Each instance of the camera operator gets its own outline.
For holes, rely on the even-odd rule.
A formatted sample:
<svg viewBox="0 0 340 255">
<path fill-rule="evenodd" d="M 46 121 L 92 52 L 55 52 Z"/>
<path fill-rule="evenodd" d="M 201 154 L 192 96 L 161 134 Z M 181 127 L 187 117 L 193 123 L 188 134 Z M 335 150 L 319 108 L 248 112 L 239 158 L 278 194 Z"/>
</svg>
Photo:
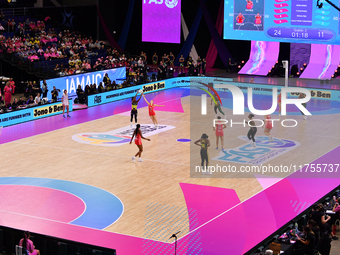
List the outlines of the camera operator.
<svg viewBox="0 0 340 255">
<path fill-rule="evenodd" d="M 48 87 L 46 81 L 47 80 L 43 80 L 42 88 L 43 98 L 46 98 L 47 97 Z"/>
<path fill-rule="evenodd" d="M 59 93 L 60 91 L 58 88 L 57 90 L 55 86 L 54 85 L 52 92 L 51 90 L 52 99 L 52 103 L 57 102 Z"/>
</svg>

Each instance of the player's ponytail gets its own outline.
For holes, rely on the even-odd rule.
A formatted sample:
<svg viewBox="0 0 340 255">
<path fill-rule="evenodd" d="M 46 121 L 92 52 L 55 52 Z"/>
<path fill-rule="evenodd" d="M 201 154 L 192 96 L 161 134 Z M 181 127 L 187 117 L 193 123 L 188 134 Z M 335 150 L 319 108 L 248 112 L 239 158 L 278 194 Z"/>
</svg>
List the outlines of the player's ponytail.
<svg viewBox="0 0 340 255">
<path fill-rule="evenodd" d="M 135 134 L 137 135 L 140 128 L 140 124 L 138 124 L 136 125 Z"/>
</svg>

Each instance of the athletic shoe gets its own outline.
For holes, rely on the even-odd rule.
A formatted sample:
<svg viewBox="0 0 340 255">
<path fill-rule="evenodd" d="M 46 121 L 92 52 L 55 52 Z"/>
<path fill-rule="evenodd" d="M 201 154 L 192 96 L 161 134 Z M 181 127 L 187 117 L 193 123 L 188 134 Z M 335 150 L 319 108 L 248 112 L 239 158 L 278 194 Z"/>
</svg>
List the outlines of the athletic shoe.
<svg viewBox="0 0 340 255">
<path fill-rule="evenodd" d="M 135 162 L 135 157 L 132 157 L 132 161 Z"/>
<path fill-rule="evenodd" d="M 221 151 L 224 151 L 224 148 L 221 148 Z"/>
<path fill-rule="evenodd" d="M 337 240 L 340 239 L 336 236 L 333 236 L 332 238 L 333 240 Z"/>
<path fill-rule="evenodd" d="M 132 128 L 132 122 L 130 125 L 130 128 Z"/>
<path fill-rule="evenodd" d="M 251 141 L 250 144 L 251 147 L 253 145 L 253 141 Z"/>
<path fill-rule="evenodd" d="M 218 150 L 218 147 L 216 147 L 216 150 Z"/>
<path fill-rule="evenodd" d="M 307 116 L 305 114 L 303 119 L 306 120 L 307 118 Z"/>
<path fill-rule="evenodd" d="M 139 157 L 138 162 L 142 162 L 144 161 L 140 158 Z"/>
<path fill-rule="evenodd" d="M 273 137 L 271 137 L 270 140 L 270 142 L 273 142 Z"/>
<path fill-rule="evenodd" d="M 62 116 L 65 118 L 65 115 Z"/>
<path fill-rule="evenodd" d="M 256 147 L 256 143 L 253 143 L 252 147 Z"/>
<path fill-rule="evenodd" d="M 67 117 L 72 117 L 69 115 L 67 115 Z"/>
</svg>

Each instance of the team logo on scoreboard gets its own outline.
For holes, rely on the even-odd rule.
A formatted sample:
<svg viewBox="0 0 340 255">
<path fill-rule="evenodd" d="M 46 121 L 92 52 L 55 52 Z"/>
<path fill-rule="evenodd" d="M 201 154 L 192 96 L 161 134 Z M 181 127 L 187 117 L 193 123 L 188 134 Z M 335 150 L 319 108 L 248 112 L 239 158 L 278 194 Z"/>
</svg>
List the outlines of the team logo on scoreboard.
<svg viewBox="0 0 340 255">
<path fill-rule="evenodd" d="M 158 5 L 165 3 L 166 6 L 171 9 L 177 6 L 178 4 L 178 0 L 164 0 L 166 1 L 162 0 L 144 0 L 144 4 L 149 4 L 153 3 L 156 4 L 160 4 Z"/>
<path fill-rule="evenodd" d="M 165 0 L 165 3 L 168 8 L 173 8 L 177 6 L 178 2 L 178 0 Z"/>
<path fill-rule="evenodd" d="M 225 150 L 220 152 L 218 156 L 213 158 L 213 160 L 228 162 L 240 163 L 243 164 L 260 165 L 268 162 L 275 158 L 280 156 L 300 146 L 300 143 L 296 141 L 284 139 L 275 138 L 272 142 L 269 141 L 267 136 L 256 136 L 256 147 L 252 147 L 249 142 L 248 138 L 245 136 L 239 136 L 238 138 L 244 141 L 247 141 L 247 144 L 242 145 L 236 148 Z"/>
<path fill-rule="evenodd" d="M 72 136 L 72 139 L 77 142 L 82 143 L 99 146 L 105 146 L 114 147 L 129 143 L 134 132 L 135 128 L 130 128 L 130 126 L 129 126 L 103 133 L 83 133 L 77 134 Z M 159 125 L 157 129 L 154 125 L 150 125 L 142 124 L 140 128 L 144 137 L 146 137 L 161 133 L 175 128 L 174 126 L 164 125 Z"/>
</svg>

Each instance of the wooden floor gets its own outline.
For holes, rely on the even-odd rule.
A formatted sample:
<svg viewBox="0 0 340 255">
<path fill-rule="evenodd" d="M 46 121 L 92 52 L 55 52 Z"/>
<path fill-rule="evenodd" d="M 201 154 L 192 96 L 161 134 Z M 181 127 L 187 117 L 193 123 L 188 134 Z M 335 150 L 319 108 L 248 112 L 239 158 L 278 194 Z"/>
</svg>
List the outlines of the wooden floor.
<svg viewBox="0 0 340 255">
<path fill-rule="evenodd" d="M 186 207 L 185 201 L 179 183 L 188 183 L 227 188 L 235 190 L 242 202 L 262 190 L 262 187 L 256 178 L 239 178 L 248 176 L 235 175 L 230 178 L 200 178 L 190 178 L 190 164 L 196 161 L 199 166 L 199 148 L 189 143 L 180 143 L 175 140 L 183 138 L 199 139 L 202 133 L 208 133 L 212 145 L 209 151 L 211 159 L 219 153 L 215 149 L 215 138 L 211 118 L 199 115 L 199 111 L 190 111 L 190 105 L 199 107 L 200 97 L 182 97 L 184 113 L 172 112 L 157 112 L 157 117 L 160 124 L 172 125 L 177 128 L 149 137 L 151 141 L 143 141 L 144 148 L 143 157 L 144 162 L 132 163 L 131 158 L 137 151 L 137 147 L 133 144 L 127 144 L 117 147 L 102 147 L 78 143 L 71 139 L 74 134 L 85 132 L 105 132 L 129 125 L 129 117 L 122 115 L 116 115 L 16 141 L 1 145 L 2 159 L 0 176 L 19 176 L 52 178 L 78 182 L 102 188 L 116 195 L 124 203 L 124 213 L 118 221 L 104 230 L 139 237 L 144 237 L 145 210 L 149 203 L 157 203 L 180 207 Z M 333 115 L 321 115 L 313 116 L 304 121 L 301 116 L 290 116 L 298 121 L 298 127 L 290 129 L 280 127 L 274 128 L 272 134 L 277 137 L 298 141 L 302 146 L 268 162 L 273 165 L 288 164 L 292 163 L 297 165 L 308 163 L 333 149 L 340 144 L 340 129 L 336 127 L 339 122 L 339 114 Z M 229 128 L 225 129 L 225 148 L 233 148 L 245 143 L 236 137 L 247 134 L 247 128 Z M 140 108 L 139 113 L 139 123 L 144 124 L 152 123 L 145 108 Z M 232 116 L 231 110 L 225 108 L 226 116 Z M 259 128 L 257 135 L 263 135 L 263 130 Z M 237 116 L 235 120 L 242 120 L 244 116 Z M 210 114 L 214 110 L 209 108 Z"/>
</svg>

